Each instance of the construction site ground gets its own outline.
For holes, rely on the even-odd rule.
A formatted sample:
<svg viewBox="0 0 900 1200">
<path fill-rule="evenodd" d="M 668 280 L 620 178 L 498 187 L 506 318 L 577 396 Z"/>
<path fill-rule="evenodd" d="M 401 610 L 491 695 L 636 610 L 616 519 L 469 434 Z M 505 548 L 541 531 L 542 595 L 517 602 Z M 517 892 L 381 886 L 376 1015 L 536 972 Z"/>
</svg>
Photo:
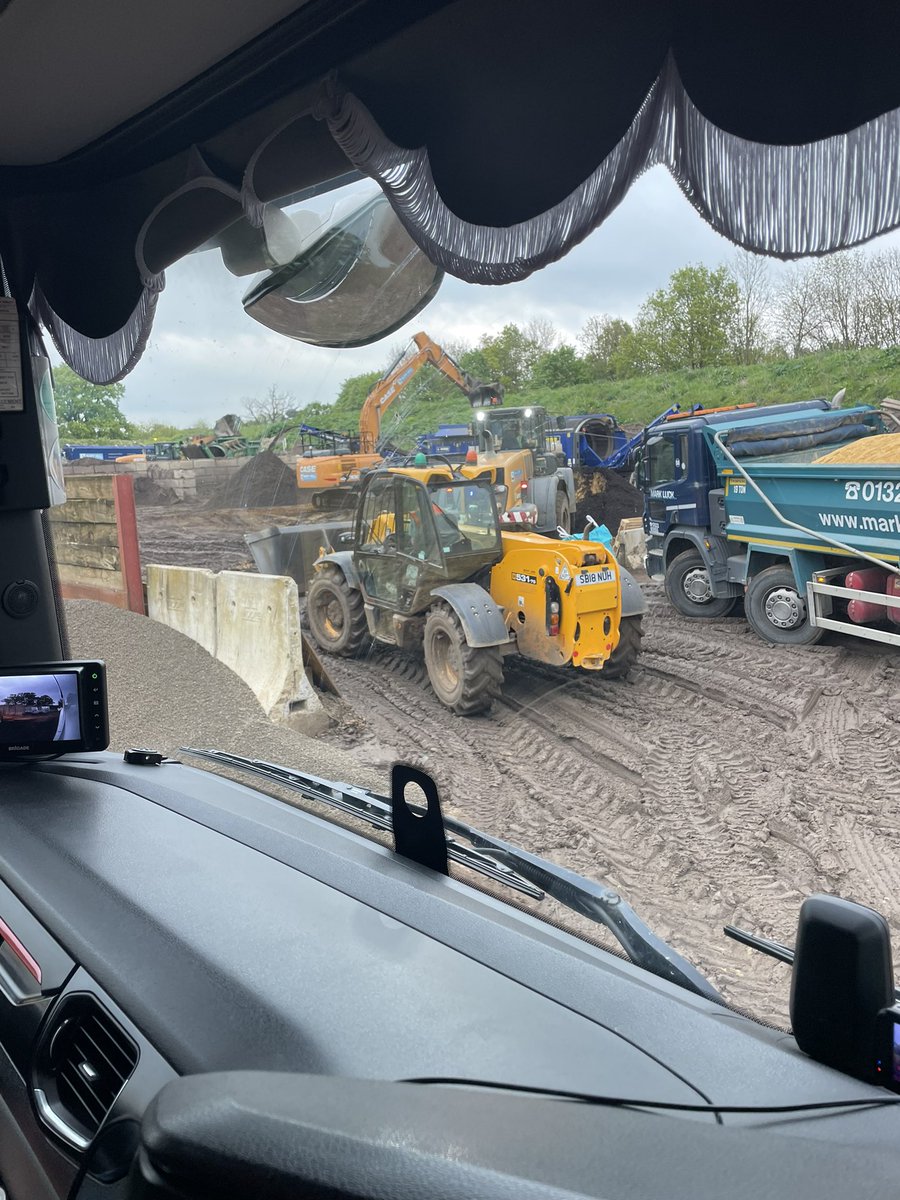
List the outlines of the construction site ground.
<svg viewBox="0 0 900 1200">
<path fill-rule="evenodd" d="M 709 622 L 691 621 L 672 611 L 659 584 L 645 583 L 649 606 L 641 663 L 628 682 L 570 670 L 561 673 L 508 656 L 503 699 L 490 717 L 454 718 L 435 700 L 420 662 L 379 646 L 362 661 L 324 660 L 342 695 L 322 748 L 345 751 L 366 775 L 375 770 L 387 782 L 387 767 L 398 759 L 421 765 L 437 778 L 447 809 L 483 829 L 617 888 L 657 932 L 693 961 L 737 1006 L 786 1026 L 789 969 L 724 937 L 726 922 L 792 944 L 801 900 L 819 889 L 874 905 L 900 931 L 900 650 L 833 634 L 815 648 L 775 647 L 760 641 L 740 616 Z M 297 508 L 184 510 L 176 505 L 138 509 L 143 561 L 203 566 L 213 569 L 254 569 L 242 533 L 297 521 Z"/>
</svg>

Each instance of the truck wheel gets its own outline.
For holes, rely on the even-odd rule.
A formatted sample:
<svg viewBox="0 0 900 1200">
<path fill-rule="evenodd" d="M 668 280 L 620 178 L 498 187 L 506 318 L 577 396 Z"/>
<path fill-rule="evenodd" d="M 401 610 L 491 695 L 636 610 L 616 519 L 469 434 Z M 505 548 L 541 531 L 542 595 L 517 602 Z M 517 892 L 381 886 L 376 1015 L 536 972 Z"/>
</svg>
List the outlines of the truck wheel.
<svg viewBox="0 0 900 1200">
<path fill-rule="evenodd" d="M 557 528 L 561 527 L 568 533 L 572 533 L 572 521 L 571 512 L 568 499 L 564 491 L 560 488 L 556 492 L 555 506 L 556 524 Z"/>
<path fill-rule="evenodd" d="M 640 653 L 642 636 L 642 616 L 634 616 L 621 619 L 619 641 L 603 668 L 599 673 L 600 679 L 619 679 L 626 678 L 636 663 Z"/>
<path fill-rule="evenodd" d="M 774 566 L 762 571 L 750 581 L 746 594 L 745 611 L 748 623 L 761 638 L 773 644 L 811 645 L 819 641 L 826 631 L 809 624 L 806 598 L 797 589 L 794 574 L 790 567 Z"/>
<path fill-rule="evenodd" d="M 449 605 L 440 602 L 428 612 L 424 632 L 424 656 L 429 679 L 436 695 L 443 704 L 457 714 L 467 716 L 489 711 L 495 698 L 499 696 L 503 678 L 502 660 L 498 647 L 472 648 L 466 641 L 461 623 Z"/>
<path fill-rule="evenodd" d="M 681 614 L 691 618 L 703 618 L 710 619 L 726 616 L 732 611 L 738 598 L 733 596 L 717 597 L 713 595 L 709 572 L 699 551 L 691 549 L 682 552 L 673 559 L 665 574 L 665 589 L 670 602 Z"/>
<path fill-rule="evenodd" d="M 341 572 L 324 570 L 317 572 L 308 590 L 306 611 L 310 629 L 316 641 L 323 650 L 346 657 L 357 657 L 368 640 L 368 628 L 365 615 L 363 598 L 359 590 L 350 587 Z"/>
</svg>

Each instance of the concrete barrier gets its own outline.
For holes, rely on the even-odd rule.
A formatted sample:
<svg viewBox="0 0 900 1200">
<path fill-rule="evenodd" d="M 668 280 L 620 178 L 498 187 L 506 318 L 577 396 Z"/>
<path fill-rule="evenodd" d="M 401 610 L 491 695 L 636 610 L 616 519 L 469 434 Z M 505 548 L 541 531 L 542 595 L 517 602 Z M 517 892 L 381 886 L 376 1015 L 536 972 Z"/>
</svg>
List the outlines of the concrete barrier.
<svg viewBox="0 0 900 1200">
<path fill-rule="evenodd" d="M 192 637 L 249 684 L 271 720 L 287 723 L 298 714 L 307 715 L 322 711 L 322 703 L 307 677 L 304 665 L 297 585 L 287 577 L 234 572 L 215 573 L 199 569 L 148 565 L 148 609 L 151 617 Z"/>
<path fill-rule="evenodd" d="M 147 592 L 148 614 L 151 618 L 171 626 L 199 643 L 213 656 L 217 655 L 216 574 L 208 569 L 150 565 L 147 569 Z"/>
<path fill-rule="evenodd" d="M 322 705 L 308 680 L 304 669 L 297 584 L 287 577 L 236 572 L 220 572 L 216 578 L 216 596 L 217 658 L 230 667 L 249 684 L 272 719 L 286 721 L 296 712 L 309 712 Z"/>
<path fill-rule="evenodd" d="M 643 570 L 645 565 L 646 543 L 646 535 L 643 528 L 643 522 L 641 517 L 622 519 L 613 544 L 613 551 L 618 561 L 630 571 Z"/>
</svg>

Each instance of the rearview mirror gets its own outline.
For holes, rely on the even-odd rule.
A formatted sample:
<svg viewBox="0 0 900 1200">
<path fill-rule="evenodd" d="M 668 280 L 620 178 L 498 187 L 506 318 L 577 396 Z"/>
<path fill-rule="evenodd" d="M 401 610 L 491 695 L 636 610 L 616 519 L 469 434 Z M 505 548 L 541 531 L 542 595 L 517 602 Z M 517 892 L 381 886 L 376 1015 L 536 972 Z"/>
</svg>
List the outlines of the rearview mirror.
<svg viewBox="0 0 900 1200">
<path fill-rule="evenodd" d="M 299 213 L 295 219 L 301 249 L 287 262 L 259 275 L 243 298 L 243 308 L 251 318 L 285 336 L 321 347 L 342 348 L 365 346 L 395 331 L 431 302 L 442 281 L 444 273 L 429 261 L 408 235 L 384 195 L 379 193 L 323 227 L 301 222 Z"/>
</svg>

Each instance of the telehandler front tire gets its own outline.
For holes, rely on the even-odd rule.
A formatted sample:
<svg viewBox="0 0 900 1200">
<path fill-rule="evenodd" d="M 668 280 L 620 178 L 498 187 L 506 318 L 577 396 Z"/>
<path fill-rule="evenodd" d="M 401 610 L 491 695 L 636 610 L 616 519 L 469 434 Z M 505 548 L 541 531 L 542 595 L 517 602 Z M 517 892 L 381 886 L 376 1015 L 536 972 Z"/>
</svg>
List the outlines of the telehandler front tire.
<svg viewBox="0 0 900 1200">
<path fill-rule="evenodd" d="M 500 692 L 503 679 L 502 659 L 498 647 L 472 647 L 468 645 L 460 620 L 449 605 L 440 602 L 431 608 L 426 617 L 423 645 L 426 668 L 432 688 L 441 703 L 458 715 L 469 716 L 488 712 Z"/>
<path fill-rule="evenodd" d="M 306 614 L 313 637 L 323 650 L 344 657 L 358 657 L 368 645 L 369 635 L 362 596 L 359 590 L 350 587 L 340 570 L 326 568 L 317 572 L 308 590 L 307 597 Z"/>
</svg>

